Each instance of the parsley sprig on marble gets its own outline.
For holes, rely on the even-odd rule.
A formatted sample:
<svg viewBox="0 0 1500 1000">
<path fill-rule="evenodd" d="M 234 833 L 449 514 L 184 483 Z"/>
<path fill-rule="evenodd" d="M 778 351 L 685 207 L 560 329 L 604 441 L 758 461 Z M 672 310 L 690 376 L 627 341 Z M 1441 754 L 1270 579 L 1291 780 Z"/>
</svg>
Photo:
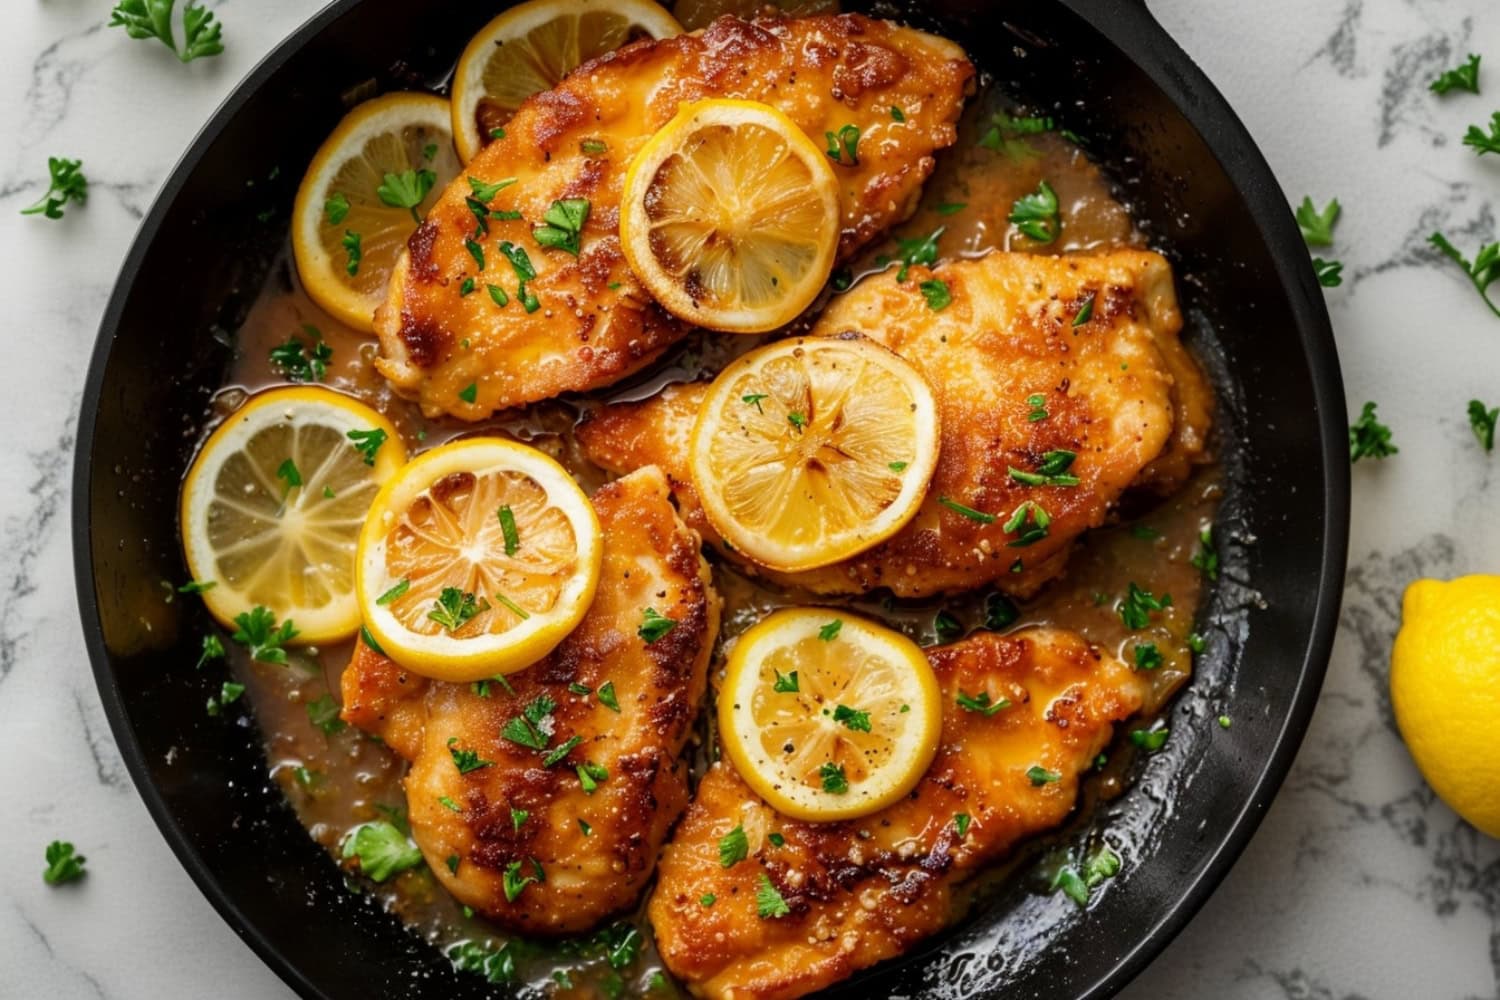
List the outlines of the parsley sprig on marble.
<svg viewBox="0 0 1500 1000">
<path fill-rule="evenodd" d="M 63 208 L 71 201 L 81 205 L 87 202 L 88 182 L 81 170 L 81 161 L 49 156 L 48 162 L 50 182 L 47 192 L 34 204 L 22 210 L 20 214 L 27 215 L 40 214 L 49 219 L 61 219 L 64 214 Z"/>
<path fill-rule="evenodd" d="M 1429 89 L 1436 94 L 1443 95 L 1456 90 L 1476 94 L 1480 93 L 1478 77 L 1481 59 L 1478 54 L 1470 54 L 1465 63 L 1442 73 L 1430 83 Z"/>
<path fill-rule="evenodd" d="M 179 48 L 175 40 L 172 24 L 172 15 L 176 0 L 120 0 L 111 12 L 110 27 L 123 27 L 132 39 L 156 38 L 169 48 L 184 64 L 198 58 L 215 56 L 223 52 L 222 27 L 215 19 L 215 15 L 200 5 L 189 2 L 183 9 L 184 42 Z"/>
<path fill-rule="evenodd" d="M 1444 255 L 1462 268 L 1487 306 L 1496 316 L 1500 316 L 1500 308 L 1488 295 L 1488 287 L 1500 277 L 1500 242 L 1482 245 L 1472 263 L 1440 232 L 1434 232 L 1427 241 Z"/>
<path fill-rule="evenodd" d="M 1341 205 L 1336 197 L 1319 210 L 1309 197 L 1305 197 L 1294 213 L 1305 242 L 1312 247 L 1322 247 L 1331 246 L 1333 242 L 1333 228 L 1341 212 Z M 1328 260 L 1315 256 L 1312 261 L 1319 283 L 1324 287 L 1338 287 L 1342 282 L 1342 263 L 1336 260 Z"/>
</svg>

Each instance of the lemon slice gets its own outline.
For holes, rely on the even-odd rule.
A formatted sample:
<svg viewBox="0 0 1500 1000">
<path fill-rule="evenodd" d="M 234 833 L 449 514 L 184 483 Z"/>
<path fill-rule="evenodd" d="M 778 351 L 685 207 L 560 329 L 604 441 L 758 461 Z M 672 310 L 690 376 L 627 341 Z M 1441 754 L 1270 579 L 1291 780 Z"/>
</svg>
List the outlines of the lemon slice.
<svg viewBox="0 0 1500 1000">
<path fill-rule="evenodd" d="M 840 8 L 838 0 L 677 0 L 673 8 L 673 14 L 686 30 L 693 31 L 705 27 L 716 18 L 725 14 L 732 14 L 743 19 L 750 19 L 760 14 L 768 7 L 773 7 L 789 17 L 800 17 L 838 13 Z"/>
<path fill-rule="evenodd" d="M 562 466 L 538 450 L 501 438 L 470 438 L 422 454 L 401 470 L 376 498 L 359 541 L 356 583 L 364 623 L 385 653 L 414 672 L 441 680 L 463 682 L 521 670 L 547 655 L 579 622 L 591 604 L 601 570 L 602 546 L 599 522 L 588 498 Z"/>
<path fill-rule="evenodd" d="M 420 219 L 461 170 L 451 137 L 451 117 L 448 101 L 428 94 L 394 93 L 368 101 L 352 110 L 326 139 L 303 177 L 294 206 L 292 232 L 294 257 L 300 279 L 312 300 L 339 320 L 357 330 L 372 331 L 374 310 L 383 303 L 389 274 Z"/>
<path fill-rule="evenodd" d="M 749 786 L 779 812 L 800 820 L 833 821 L 868 815 L 902 798 L 919 782 L 935 755 L 941 730 L 942 708 L 938 683 L 922 649 L 905 636 L 864 619 L 826 609 L 800 608 L 777 611 L 744 633 L 730 653 L 717 707 L 724 751 Z"/>
<path fill-rule="evenodd" d="M 629 266 L 659 303 L 683 320 L 714 330 L 747 333 L 768 331 L 791 321 L 814 301 L 831 274 L 841 230 L 838 183 L 825 155 L 792 120 L 774 108 L 751 101 L 715 99 L 688 105 L 637 152 L 626 171 L 620 213 L 620 238 Z"/>
<path fill-rule="evenodd" d="M 458 62 L 452 87 L 452 129 L 460 155 L 466 163 L 494 137 L 494 130 L 503 127 L 527 96 L 555 87 L 569 71 L 586 62 L 640 38 L 662 39 L 682 33 L 682 27 L 660 6 L 650 0 L 532 0 L 516 5 L 492 20 L 469 42 Z"/>
<path fill-rule="evenodd" d="M 788 572 L 817 568 L 843 560 L 887 539 L 917 514 L 939 455 L 939 418 L 932 390 L 913 366 L 885 348 L 863 338 L 790 338 L 750 352 L 726 368 L 712 384 L 700 406 L 689 444 L 690 477 L 712 526 L 740 553 L 771 569 Z"/>
<path fill-rule="evenodd" d="M 220 622 L 232 626 L 234 617 L 259 605 L 271 609 L 279 620 L 293 619 L 302 643 L 326 642 L 346 637 L 358 629 L 361 617 L 355 595 L 355 549 L 365 516 L 379 489 L 405 461 L 405 449 L 394 427 L 381 414 L 341 394 L 319 387 L 296 387 L 260 393 L 228 417 L 205 441 L 186 477 L 180 500 L 180 527 L 191 577 L 214 585 L 200 594 L 209 610 Z"/>
</svg>

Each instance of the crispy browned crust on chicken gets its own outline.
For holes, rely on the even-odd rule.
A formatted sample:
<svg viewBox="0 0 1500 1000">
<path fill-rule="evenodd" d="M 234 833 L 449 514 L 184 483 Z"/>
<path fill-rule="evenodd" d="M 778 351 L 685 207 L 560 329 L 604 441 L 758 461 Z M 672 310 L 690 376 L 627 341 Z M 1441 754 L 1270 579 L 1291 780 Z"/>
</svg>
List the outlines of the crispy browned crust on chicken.
<svg viewBox="0 0 1500 1000">
<path fill-rule="evenodd" d="M 731 1000 L 784 1000 L 813 992 L 901 952 L 952 922 L 963 908 L 955 889 L 964 878 L 1002 857 L 1019 841 L 1061 823 L 1075 805 L 1080 777 L 1111 737 L 1112 726 L 1140 708 L 1145 684 L 1123 663 L 1064 630 L 1035 629 L 1004 636 L 986 633 L 927 651 L 944 696 L 942 743 L 932 766 L 910 798 L 861 820 L 823 825 L 780 816 L 753 793 L 726 760 L 712 766 L 664 855 L 648 911 L 663 961 L 698 996 Z M 740 825 L 750 841 L 750 857 L 725 870 L 719 862 L 718 840 Z M 962 709 L 954 701 L 959 691 L 1010 699 L 1014 706 L 989 717 Z M 755 893 L 764 874 L 791 908 L 782 918 L 759 917 Z M 1035 785 L 1026 771 L 1038 765 L 1061 776 L 1057 781 Z M 972 818 L 961 838 L 954 817 L 962 813 Z M 772 832 L 786 838 L 780 848 L 767 839 Z"/>
<path fill-rule="evenodd" d="M 505 926 L 528 933 L 553 934 L 583 931 L 635 902 L 654 869 L 662 841 L 688 801 L 687 771 L 679 758 L 705 690 L 707 662 L 717 633 L 719 607 L 696 535 L 676 518 L 662 474 L 650 468 L 605 486 L 593 498 L 604 533 L 603 570 L 594 603 L 580 625 L 546 659 L 506 679 L 513 692 L 493 681 L 484 695 L 470 685 L 424 681 L 360 643 L 342 681 L 345 720 L 381 738 L 412 763 L 405 782 L 412 833 L 435 876 L 457 899 Z M 503 728 L 540 696 L 553 700 L 548 747 L 555 750 L 576 735 L 583 741 L 552 766 L 543 766 L 544 752 L 504 739 Z M 650 645 L 637 632 L 648 606 L 678 623 Z M 512 902 L 503 891 L 506 867 L 518 863 L 514 878 L 546 877 L 526 885 Z M 472 751 L 489 764 L 461 775 L 450 750 Z M 589 762 L 608 771 L 590 795 L 576 767 Z M 620 712 L 599 702 L 597 691 L 612 682 Z M 594 695 L 579 695 L 569 685 L 586 685 Z M 456 873 L 447 860 L 458 857 Z"/>
<path fill-rule="evenodd" d="M 811 331 L 816 335 L 862 334 L 889 347 L 922 370 L 937 396 L 942 424 L 941 453 L 928 495 L 913 521 L 887 541 L 851 559 L 820 570 L 791 574 L 759 571 L 771 579 L 823 593 L 862 593 L 883 585 L 906 598 L 993 585 L 1026 596 L 1060 571 L 1076 536 L 1103 523 L 1112 505 L 1132 484 L 1170 490 L 1203 458 L 1213 399 L 1196 364 L 1177 339 L 1181 324 L 1168 263 L 1155 253 L 1122 249 L 1102 254 L 1052 257 L 1004 253 L 912 271 L 899 283 L 893 270 L 865 281 L 832 303 Z M 578 432 L 587 456 L 607 469 L 619 472 L 654 463 L 667 470 L 688 523 L 718 545 L 689 480 L 687 442 L 704 386 L 679 384 L 644 402 L 607 406 L 594 413 Z M 1052 450 L 1075 451 L 1076 486 L 1028 485 L 1010 472 L 1034 473 Z M 1051 519 L 1046 537 L 1029 544 L 1004 525 L 1027 500 L 1040 505 Z M 929 279 L 946 282 L 953 302 L 935 313 L 919 288 Z M 944 503 L 944 499 L 979 512 L 978 520 Z M 1074 322 L 1089 301 L 1093 309 L 1085 322 Z"/>
<path fill-rule="evenodd" d="M 468 420 L 566 392 L 604 386 L 650 363 L 687 329 L 656 306 L 625 264 L 618 237 L 619 202 L 626 168 L 637 149 L 676 114 L 679 104 L 716 96 L 766 102 L 784 112 L 822 147 L 825 134 L 852 124 L 861 130 L 857 164 L 837 163 L 844 225 L 839 252 L 843 257 L 910 213 L 934 164 L 932 153 L 956 140 L 956 122 L 974 71 L 961 49 L 950 41 L 884 21 L 849 14 L 809 18 L 719 19 L 701 33 L 633 44 L 581 67 L 553 90 L 533 96 L 442 196 L 412 237 L 392 276 L 387 301 L 375 318 L 382 349 L 376 365 L 402 395 L 419 400 L 426 415 L 450 414 Z M 532 234 L 555 199 L 586 198 L 591 203 L 579 256 L 541 248 Z M 522 219 L 486 219 L 487 233 L 477 233 L 469 176 L 488 183 L 515 178 L 488 206 L 493 210 L 520 211 Z M 528 314 L 519 300 L 516 275 L 500 248 L 506 242 L 525 249 L 538 276 L 526 284 L 540 308 Z M 484 286 L 504 288 L 511 301 L 498 307 Z M 892 120 L 891 107 L 902 107 L 905 121 Z M 473 278 L 474 291 L 460 295 L 462 282 Z M 472 401 L 458 394 L 475 384 Z M 485 257 L 480 268 L 469 242 Z"/>
</svg>

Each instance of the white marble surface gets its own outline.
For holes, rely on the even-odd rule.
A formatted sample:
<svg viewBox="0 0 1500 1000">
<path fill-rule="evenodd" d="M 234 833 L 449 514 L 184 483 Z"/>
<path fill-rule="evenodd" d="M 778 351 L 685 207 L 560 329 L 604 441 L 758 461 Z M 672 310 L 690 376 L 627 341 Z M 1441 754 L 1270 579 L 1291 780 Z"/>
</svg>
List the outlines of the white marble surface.
<svg viewBox="0 0 1500 1000">
<path fill-rule="evenodd" d="M 1306 998 L 1310 1000 L 1492 1000 L 1500 995 L 1500 846 L 1463 824 L 1423 786 L 1395 735 L 1384 688 L 1385 664 L 1400 588 L 1412 575 L 1500 570 L 1500 452 L 1485 461 L 1473 443 L 1462 409 L 1472 395 L 1500 405 L 1500 327 L 1456 271 L 1438 262 L 1422 242 L 1439 225 L 1468 249 L 1496 234 L 1500 157 L 1477 159 L 1456 138 L 1500 105 L 1500 7 L 1492 0 L 1269 0 L 1252 3 L 1149 0 L 1153 9 L 1238 108 L 1292 198 L 1340 196 L 1345 207 L 1335 254 L 1346 262 L 1346 284 L 1328 293 L 1352 408 L 1375 398 L 1402 451 L 1395 459 L 1355 468 L 1350 588 L 1327 687 L 1293 774 L 1234 873 L 1180 939 L 1127 992 L 1131 1000 Z M 163 48 L 103 27 L 112 0 L 7 0 L 0 56 L 0 287 L 9 306 L 3 333 L 8 442 L 0 480 L 0 799 L 17 807 L 0 844 L 0 998 L 291 996 L 200 897 L 150 821 L 125 774 L 95 694 L 77 624 L 67 520 L 72 441 L 81 383 L 103 304 L 143 211 L 198 127 L 252 65 L 317 7 L 313 0 L 226 0 L 214 4 L 226 26 L 226 55 L 182 67 Z M 39 195 L 49 153 L 82 158 L 92 182 L 90 203 L 57 223 L 15 214 Z M 1471 50 L 1487 55 L 1486 96 L 1433 99 L 1424 81 Z M 86 882 L 56 891 L 41 882 L 43 844 L 57 836 L 75 841 L 91 861 Z"/>
</svg>

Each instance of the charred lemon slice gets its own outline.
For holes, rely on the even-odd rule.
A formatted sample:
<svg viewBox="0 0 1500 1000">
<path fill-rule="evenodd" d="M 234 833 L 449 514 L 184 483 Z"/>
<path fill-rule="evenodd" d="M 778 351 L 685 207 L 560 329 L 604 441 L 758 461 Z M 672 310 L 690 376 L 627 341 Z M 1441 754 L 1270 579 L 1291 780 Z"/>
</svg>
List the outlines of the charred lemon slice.
<svg viewBox="0 0 1500 1000">
<path fill-rule="evenodd" d="M 360 614 L 355 595 L 355 548 L 365 516 L 379 489 L 405 461 L 405 451 L 394 427 L 381 414 L 341 394 L 317 387 L 297 387 L 260 393 L 228 417 L 203 444 L 184 482 L 180 507 L 181 530 L 188 567 L 195 580 L 212 585 L 200 593 L 211 614 L 230 627 L 235 616 L 261 605 L 271 609 L 279 620 L 293 619 L 300 643 L 327 642 L 347 637 L 359 628 Z"/>
<path fill-rule="evenodd" d="M 461 683 L 521 670 L 547 655 L 579 622 L 592 602 L 601 569 L 602 547 L 599 523 L 589 500 L 563 467 L 540 451 L 504 438 L 470 438 L 439 447 L 412 460 L 376 497 L 359 540 L 356 581 L 360 609 L 366 627 L 384 653 L 420 675 Z"/>
<path fill-rule="evenodd" d="M 712 526 L 739 552 L 768 568 L 789 572 L 829 565 L 859 553 L 894 534 L 917 513 L 934 470 L 939 450 L 939 418 L 933 392 L 919 372 L 896 354 L 866 339 L 792 338 L 750 352 L 727 367 L 713 383 L 701 405 L 691 437 L 689 461 L 693 483 Z"/>
<path fill-rule="evenodd" d="M 730 653 L 717 707 L 724 751 L 749 786 L 777 810 L 794 818 L 816 821 L 844 820 L 876 812 L 910 792 L 930 765 L 938 746 L 942 713 L 939 686 L 923 651 L 907 637 L 861 618 L 825 609 L 801 608 L 775 612 L 743 634 Z"/>
<path fill-rule="evenodd" d="M 671 313 L 695 325 L 719 331 L 747 333 L 764 332 L 789 323 L 814 301 L 831 274 L 841 230 L 838 184 L 826 156 L 792 120 L 774 108 L 751 101 L 718 99 L 688 105 L 635 154 L 625 176 L 620 213 L 620 239 L 629 266 L 656 300 Z"/>
<path fill-rule="evenodd" d="M 461 168 L 453 147 L 449 102 L 428 94 L 394 93 L 362 103 L 345 117 L 320 147 L 300 184 L 293 211 L 292 242 L 299 277 L 312 300 L 342 322 L 360 331 L 372 331 L 374 310 L 384 302 L 387 280 L 412 231 Z"/>
<path fill-rule="evenodd" d="M 527 96 L 555 87 L 568 72 L 585 62 L 641 38 L 664 39 L 682 33 L 682 27 L 660 6 L 650 0 L 532 0 L 512 7 L 488 23 L 467 45 L 456 68 L 452 92 L 452 127 L 459 153 L 466 162 L 497 135 Z"/>
</svg>

